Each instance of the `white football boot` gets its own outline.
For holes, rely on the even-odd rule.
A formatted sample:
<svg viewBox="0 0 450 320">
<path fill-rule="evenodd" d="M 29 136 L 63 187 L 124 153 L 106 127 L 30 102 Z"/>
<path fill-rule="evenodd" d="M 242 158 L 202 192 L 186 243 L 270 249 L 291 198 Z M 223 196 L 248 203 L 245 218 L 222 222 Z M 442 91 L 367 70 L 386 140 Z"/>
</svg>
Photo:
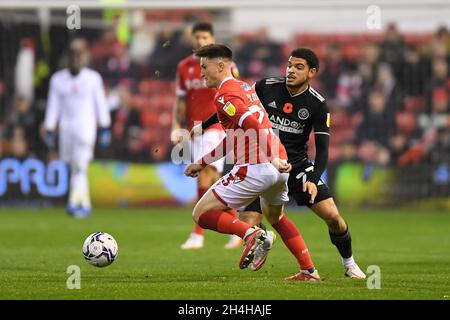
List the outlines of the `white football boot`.
<svg viewBox="0 0 450 320">
<path fill-rule="evenodd" d="M 316 282 L 322 281 L 321 280 L 320 275 L 316 269 L 314 269 L 314 270 L 312 273 L 307 270 L 302 270 L 298 273 L 292 276 L 285 278 L 285 280 L 294 281 Z"/>
<path fill-rule="evenodd" d="M 343 260 L 343 263 L 345 271 L 345 276 L 349 277 L 353 279 L 366 279 L 366 275 L 365 274 L 359 267 L 352 257 L 351 258 Z"/>
<path fill-rule="evenodd" d="M 201 248 L 204 246 L 204 236 L 193 233 L 191 233 L 189 237 L 186 241 L 186 242 L 181 245 L 181 249 L 186 250 L 200 249 Z"/>
<path fill-rule="evenodd" d="M 264 264 L 266 262 L 267 256 L 273 245 L 275 241 L 276 237 L 275 233 L 272 231 L 267 231 L 266 233 L 266 237 L 263 245 L 259 247 L 255 250 L 254 257 L 254 258 L 250 266 L 250 268 L 254 271 L 258 271 Z"/>
</svg>

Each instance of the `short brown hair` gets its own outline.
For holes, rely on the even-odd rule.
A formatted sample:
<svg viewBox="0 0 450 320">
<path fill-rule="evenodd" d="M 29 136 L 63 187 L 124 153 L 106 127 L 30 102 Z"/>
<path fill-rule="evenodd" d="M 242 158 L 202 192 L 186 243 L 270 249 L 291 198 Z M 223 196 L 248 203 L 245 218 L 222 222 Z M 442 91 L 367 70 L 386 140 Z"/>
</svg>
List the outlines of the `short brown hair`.
<svg viewBox="0 0 450 320">
<path fill-rule="evenodd" d="M 207 32 L 208 32 L 212 35 L 214 35 L 214 32 L 212 24 L 208 22 L 198 22 L 194 24 L 192 28 L 192 32 L 193 34 L 198 31 Z"/>
<path fill-rule="evenodd" d="M 212 59 L 217 58 L 224 58 L 230 60 L 232 60 L 232 54 L 233 56 L 231 49 L 226 46 L 222 44 L 210 44 L 202 47 L 196 50 L 195 53 L 196 56 L 201 57 Z"/>
</svg>

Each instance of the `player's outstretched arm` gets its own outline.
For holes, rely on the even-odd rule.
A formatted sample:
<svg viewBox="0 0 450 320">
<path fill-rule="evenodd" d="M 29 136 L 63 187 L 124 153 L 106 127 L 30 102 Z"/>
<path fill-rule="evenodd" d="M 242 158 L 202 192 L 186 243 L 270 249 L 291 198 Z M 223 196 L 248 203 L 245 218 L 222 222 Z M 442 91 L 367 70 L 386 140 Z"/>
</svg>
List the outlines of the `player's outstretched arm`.
<svg viewBox="0 0 450 320">
<path fill-rule="evenodd" d="M 309 178 L 310 181 L 317 184 L 321 176 L 327 167 L 328 159 L 329 136 L 325 134 L 315 134 L 316 157 L 314 163 L 314 169 Z"/>
<path fill-rule="evenodd" d="M 330 116 L 326 103 L 323 103 L 319 114 L 313 124 L 315 140 L 316 151 L 316 155 L 314 163 L 314 169 L 310 176 L 308 180 L 316 184 L 317 184 L 321 176 L 327 167 L 328 159 L 329 138 Z"/>
<path fill-rule="evenodd" d="M 314 203 L 314 200 L 318 192 L 317 189 L 317 185 L 319 181 L 321 176 L 327 167 L 328 159 L 329 137 L 330 115 L 327 107 L 325 103 L 322 104 L 322 109 L 313 125 L 315 136 L 316 155 L 314 163 L 314 169 L 312 173 L 308 176 L 308 180 L 303 186 L 303 191 L 308 192 L 311 196 L 310 203 Z"/>
<path fill-rule="evenodd" d="M 177 68 L 176 83 L 176 97 L 172 115 L 172 120 L 171 141 L 173 144 L 177 144 L 183 142 L 184 135 L 180 131 L 185 124 L 186 120 L 186 93 L 187 95 L 186 89 L 184 86 L 184 82 L 180 74 L 180 64 Z"/>
<path fill-rule="evenodd" d="M 219 122 L 218 116 L 217 113 L 212 114 L 207 120 L 203 121 L 201 125 L 202 130 L 205 130 L 211 126 Z"/>
<path fill-rule="evenodd" d="M 176 144 L 182 142 L 183 138 L 183 135 L 179 134 L 179 130 L 181 129 L 184 124 L 186 115 L 186 100 L 184 96 L 177 96 L 176 99 L 173 111 L 172 120 L 171 143 Z"/>
<path fill-rule="evenodd" d="M 200 124 L 196 125 L 191 129 L 190 134 L 191 138 L 195 137 L 200 136 L 202 135 L 204 130 L 205 130 L 211 126 L 219 122 L 217 113 L 214 113 L 214 114 Z"/>
</svg>

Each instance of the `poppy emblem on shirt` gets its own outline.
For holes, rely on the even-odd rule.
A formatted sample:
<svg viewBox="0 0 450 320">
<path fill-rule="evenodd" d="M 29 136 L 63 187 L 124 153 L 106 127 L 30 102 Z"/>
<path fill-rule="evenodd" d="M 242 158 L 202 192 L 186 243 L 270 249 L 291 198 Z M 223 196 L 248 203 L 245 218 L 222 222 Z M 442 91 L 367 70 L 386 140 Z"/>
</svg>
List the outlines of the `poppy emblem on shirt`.
<svg viewBox="0 0 450 320">
<path fill-rule="evenodd" d="M 293 109 L 293 105 L 290 103 L 285 103 L 283 107 L 283 112 L 286 113 L 292 113 Z"/>
<path fill-rule="evenodd" d="M 298 117 L 302 120 L 306 120 L 309 116 L 309 111 L 305 108 L 301 108 L 298 113 Z"/>
<path fill-rule="evenodd" d="M 234 116 L 236 112 L 236 107 L 230 102 L 228 102 L 224 105 L 223 109 L 227 115 L 228 114 L 230 116 Z"/>
</svg>

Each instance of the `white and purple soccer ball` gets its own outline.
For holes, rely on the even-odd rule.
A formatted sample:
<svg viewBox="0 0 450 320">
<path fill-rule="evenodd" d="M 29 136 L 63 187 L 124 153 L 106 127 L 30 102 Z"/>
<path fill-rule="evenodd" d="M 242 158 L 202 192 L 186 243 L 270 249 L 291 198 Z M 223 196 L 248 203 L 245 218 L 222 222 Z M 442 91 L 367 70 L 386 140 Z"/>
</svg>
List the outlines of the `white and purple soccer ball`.
<svg viewBox="0 0 450 320">
<path fill-rule="evenodd" d="M 105 267 L 109 265 L 116 259 L 118 252 L 118 246 L 116 241 L 110 234 L 101 232 L 95 232 L 87 237 L 83 245 L 83 254 L 85 259 L 92 265 L 98 267 Z"/>
</svg>

